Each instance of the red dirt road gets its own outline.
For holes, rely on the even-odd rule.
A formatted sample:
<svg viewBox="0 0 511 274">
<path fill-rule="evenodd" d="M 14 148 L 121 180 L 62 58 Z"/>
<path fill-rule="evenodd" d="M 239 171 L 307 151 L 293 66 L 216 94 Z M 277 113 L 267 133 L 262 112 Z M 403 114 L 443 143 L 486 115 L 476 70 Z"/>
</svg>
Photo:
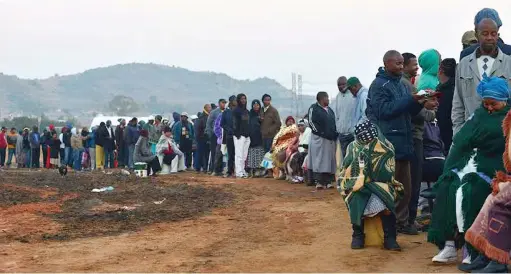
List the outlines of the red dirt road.
<svg viewBox="0 0 511 274">
<path fill-rule="evenodd" d="M 399 253 L 385 251 L 379 248 L 368 248 L 358 251 L 350 250 L 351 230 L 346 208 L 336 190 L 314 192 L 312 188 L 268 179 L 240 180 L 219 179 L 206 176 L 183 174 L 178 177 L 159 178 L 168 185 L 179 181 L 205 185 L 214 184 L 236 194 L 236 201 L 226 207 L 214 209 L 210 214 L 190 220 L 156 224 L 144 227 L 139 231 L 113 236 L 77 239 L 68 241 L 40 241 L 25 243 L 14 241 L 0 245 L 0 271 L 7 272 L 458 272 L 455 265 L 446 266 L 430 263 L 437 248 L 425 242 L 425 234 L 417 236 L 400 236 L 398 240 L 404 250 Z M 0 220 L 0 234 L 8 224 Z M 48 218 L 48 230 L 56 229 Z M 42 216 L 33 216 L 39 218 L 46 218 Z M 30 226 L 30 222 L 22 224 Z M 188 176 L 195 177 L 192 181 Z"/>
</svg>

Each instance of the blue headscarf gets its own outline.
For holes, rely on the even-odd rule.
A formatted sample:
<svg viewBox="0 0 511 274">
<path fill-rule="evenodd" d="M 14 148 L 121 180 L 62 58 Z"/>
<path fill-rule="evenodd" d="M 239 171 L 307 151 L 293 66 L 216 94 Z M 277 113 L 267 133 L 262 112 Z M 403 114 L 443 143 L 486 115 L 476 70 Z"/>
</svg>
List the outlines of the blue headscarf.
<svg viewBox="0 0 511 274">
<path fill-rule="evenodd" d="M 492 20 L 496 23 L 498 28 L 500 28 L 502 26 L 502 22 L 497 11 L 494 9 L 488 8 L 484 8 L 477 13 L 474 19 L 474 25 L 477 26 L 483 19 L 487 19 L 487 18 Z"/>
<path fill-rule="evenodd" d="M 498 101 L 508 101 L 509 97 L 509 89 L 507 80 L 499 77 L 494 77 L 496 76 L 490 77 L 484 76 L 482 80 L 479 84 L 477 88 L 477 92 L 481 98 L 485 99 L 489 98 L 494 99 Z"/>
</svg>

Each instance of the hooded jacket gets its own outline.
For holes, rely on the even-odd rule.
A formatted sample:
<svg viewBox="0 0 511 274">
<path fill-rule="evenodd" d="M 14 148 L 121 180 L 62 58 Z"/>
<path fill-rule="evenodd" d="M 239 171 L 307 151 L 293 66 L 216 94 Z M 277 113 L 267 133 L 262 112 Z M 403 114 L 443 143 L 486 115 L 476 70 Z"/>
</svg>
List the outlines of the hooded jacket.
<svg viewBox="0 0 511 274">
<path fill-rule="evenodd" d="M 388 73 L 381 67 L 376 76 L 369 89 L 367 104 L 366 114 L 368 118 L 373 124 L 377 125 L 386 138 L 393 144 L 395 151 L 395 160 L 411 160 L 414 154 L 412 131 L 411 116 L 417 115 L 423 107 L 413 99 L 409 90 L 401 81 L 401 76 L 395 76 Z"/>
<path fill-rule="evenodd" d="M 435 90 L 439 82 L 438 79 L 438 73 L 440 65 L 440 57 L 438 53 L 435 49 L 430 49 L 425 51 L 419 56 L 418 61 L 419 65 L 422 69 L 422 73 L 418 81 L 417 89 L 420 90 L 427 90 L 425 89 Z"/>
<path fill-rule="evenodd" d="M 250 137 L 249 116 L 249 112 L 246 106 L 246 104 L 242 105 L 240 100 L 241 98 L 242 97 L 238 96 L 238 105 L 233 111 L 233 133 L 236 138 L 245 137 Z"/>
</svg>

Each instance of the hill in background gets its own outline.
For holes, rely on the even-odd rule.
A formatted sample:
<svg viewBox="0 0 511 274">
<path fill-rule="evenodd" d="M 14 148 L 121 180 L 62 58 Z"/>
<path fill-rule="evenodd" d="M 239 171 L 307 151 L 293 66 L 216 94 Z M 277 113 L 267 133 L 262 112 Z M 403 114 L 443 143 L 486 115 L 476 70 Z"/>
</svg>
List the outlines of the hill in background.
<svg viewBox="0 0 511 274">
<path fill-rule="evenodd" d="M 138 115 L 157 113 L 169 114 L 175 111 L 179 112 L 184 111 L 195 113 L 202 110 L 203 103 L 215 102 L 220 98 L 227 98 L 231 95 L 245 92 L 250 102 L 254 99 L 260 99 L 263 94 L 267 93 L 273 96 L 273 104 L 278 107 L 283 116 L 289 114 L 295 114 L 296 110 L 291 110 L 291 92 L 272 78 L 260 78 L 253 80 L 236 80 L 223 73 L 191 71 L 183 68 L 152 64 L 132 63 L 88 70 L 82 73 L 64 76 L 56 75 L 46 79 L 21 79 L 15 76 L 0 74 L 0 84 L 1 116 L 6 117 L 8 113 L 14 116 L 25 115 L 39 115 L 43 113 L 51 117 L 66 116 L 90 117 L 98 113 L 113 114 L 108 104 L 117 94 L 133 98 L 139 107 Z M 299 111 L 304 113 L 314 100 L 312 96 L 303 96 L 303 106 Z"/>
</svg>

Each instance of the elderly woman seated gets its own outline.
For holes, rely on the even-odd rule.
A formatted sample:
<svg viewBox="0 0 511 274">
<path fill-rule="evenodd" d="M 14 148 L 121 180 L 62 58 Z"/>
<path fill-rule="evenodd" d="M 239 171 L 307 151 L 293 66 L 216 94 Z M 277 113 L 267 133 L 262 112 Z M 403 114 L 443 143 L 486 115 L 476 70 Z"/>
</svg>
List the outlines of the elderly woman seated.
<svg viewBox="0 0 511 274">
<path fill-rule="evenodd" d="M 477 249 L 481 254 L 473 261 L 471 265 L 464 266 L 463 270 L 481 273 L 504 273 L 508 272 L 508 264 L 510 263 L 511 247 L 511 175 L 511 156 L 510 144 L 511 128 L 511 113 L 508 113 L 503 124 L 503 129 L 506 136 L 506 149 L 503 155 L 505 169 L 507 173 L 499 171 L 492 181 L 492 193 L 487 198 L 481 210 L 472 225 L 465 234 L 465 240 Z"/>
<path fill-rule="evenodd" d="M 307 155 L 309 141 L 310 139 L 311 129 L 307 125 L 307 121 L 304 119 L 300 119 L 298 125 L 299 137 L 293 141 L 293 145 L 288 148 L 292 153 L 288 160 L 286 161 L 285 166 L 285 170 L 287 179 L 292 183 L 302 183 L 304 180 L 304 173 L 303 164 Z"/>
<path fill-rule="evenodd" d="M 379 215 L 381 219 L 384 233 L 384 248 L 388 250 L 400 251 L 401 249 L 396 240 L 396 228 L 395 205 L 399 195 L 403 190 L 403 185 L 394 179 L 395 167 L 395 156 L 393 147 L 370 121 L 365 121 L 355 127 L 355 141 L 349 144 L 347 150 L 338 184 L 338 188 L 348 208 L 353 231 L 351 249 L 363 249 L 365 244 L 364 223 L 364 218 L 373 217 Z"/>
<path fill-rule="evenodd" d="M 278 179 L 289 179 L 285 171 L 285 165 L 290 156 L 295 152 L 298 151 L 299 131 L 295 123 L 295 119 L 291 116 L 287 117 L 285 122 L 286 126 L 281 128 L 281 129 L 274 138 L 272 146 L 272 160 L 274 168 L 274 177 Z"/>
<path fill-rule="evenodd" d="M 134 157 L 134 162 L 142 162 L 147 163 L 147 175 L 151 174 L 154 178 L 161 169 L 158 157 L 152 153 L 150 148 L 148 136 L 149 136 L 149 132 L 146 130 L 140 130 L 140 136 L 135 146 Z"/>
<path fill-rule="evenodd" d="M 184 153 L 180 151 L 177 145 L 172 138 L 172 131 L 170 127 L 166 126 L 163 131 L 163 133 L 160 138 L 156 146 L 156 150 L 160 164 L 162 168 L 160 174 L 167 174 L 185 171 Z"/>
<path fill-rule="evenodd" d="M 428 234 L 428 241 L 437 245 L 441 251 L 433 258 L 433 262 L 446 263 L 457 261 L 457 247 L 462 246 L 463 233 L 472 225 L 486 198 L 491 192 L 491 179 L 497 171 L 505 170 L 502 157 L 505 147 L 505 141 L 501 127 L 503 121 L 510 108 L 507 104 L 509 94 L 507 80 L 496 77 L 484 77 L 478 86 L 477 93 L 482 99 L 482 106 L 478 108 L 454 137 L 450 152 L 446 160 L 443 173 L 435 185 L 436 198 L 431 221 L 431 225 Z M 471 246 L 467 244 L 463 264 L 458 267 L 464 271 L 469 268 L 478 254 Z"/>
</svg>

